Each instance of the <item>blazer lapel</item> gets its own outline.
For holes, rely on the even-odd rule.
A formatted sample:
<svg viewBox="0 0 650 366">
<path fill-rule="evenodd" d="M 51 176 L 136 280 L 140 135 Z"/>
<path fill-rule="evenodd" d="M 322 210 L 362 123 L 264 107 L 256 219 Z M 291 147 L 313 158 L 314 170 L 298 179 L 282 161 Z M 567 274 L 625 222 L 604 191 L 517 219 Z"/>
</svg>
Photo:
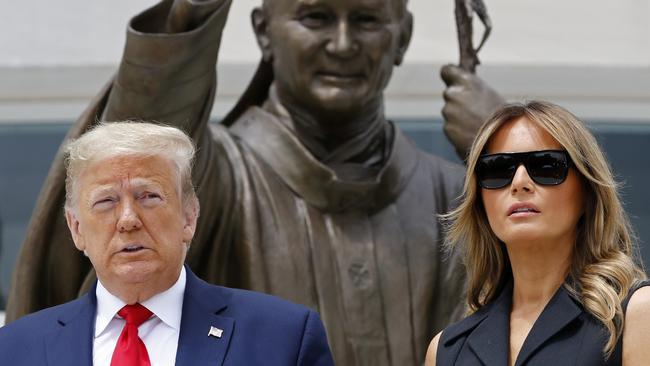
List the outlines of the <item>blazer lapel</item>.
<svg viewBox="0 0 650 366">
<path fill-rule="evenodd" d="M 575 319 L 582 313 L 582 309 L 575 303 L 567 291 L 561 286 L 535 322 L 522 347 L 517 358 L 515 365 L 523 365 L 532 355 L 541 346 L 550 338 L 561 330 Z"/>
<path fill-rule="evenodd" d="M 176 365 L 193 365 L 206 364 L 218 366 L 223 364 L 234 328 L 234 319 L 219 315 L 227 306 L 226 298 L 217 287 L 211 286 L 197 278 L 186 265 L 187 280 L 184 298 L 179 339 L 176 360 Z"/>
<path fill-rule="evenodd" d="M 490 308 L 486 317 L 474 330 L 469 336 L 467 341 L 471 349 L 484 365 L 507 365 L 509 352 L 509 317 L 511 305 L 512 293 L 512 283 L 509 283 L 502 291 Z"/>
<path fill-rule="evenodd" d="M 49 365 L 86 365 L 90 366 L 93 364 L 92 353 L 94 334 L 94 325 L 96 310 L 96 306 L 95 287 L 81 298 L 69 304 L 64 305 L 65 309 L 57 320 L 60 329 L 54 331 L 47 335 L 45 339 L 46 347 L 46 355 Z"/>
</svg>

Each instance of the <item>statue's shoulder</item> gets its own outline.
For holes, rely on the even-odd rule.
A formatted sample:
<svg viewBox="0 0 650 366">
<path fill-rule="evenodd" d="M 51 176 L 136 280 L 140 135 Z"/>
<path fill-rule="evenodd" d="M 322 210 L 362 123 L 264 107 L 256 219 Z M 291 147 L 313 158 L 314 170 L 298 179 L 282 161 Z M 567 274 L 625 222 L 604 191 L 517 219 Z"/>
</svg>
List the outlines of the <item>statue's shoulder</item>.
<svg viewBox="0 0 650 366">
<path fill-rule="evenodd" d="M 265 131 L 265 127 L 277 126 L 281 124 L 278 117 L 258 106 L 253 105 L 248 107 L 228 128 L 229 132 L 237 138 L 245 138 L 250 135 L 256 135 Z M 270 124 L 267 122 L 276 122 Z"/>
<path fill-rule="evenodd" d="M 442 157 L 425 151 L 421 149 L 417 148 L 417 152 L 419 156 L 419 170 L 421 174 L 425 174 L 430 177 L 431 187 L 435 195 L 441 199 L 445 197 L 444 202 L 453 202 L 461 195 L 466 170 L 465 166 L 448 160 Z"/>
<path fill-rule="evenodd" d="M 248 156 L 247 149 L 243 141 L 252 136 L 255 136 L 261 132 L 258 127 L 260 122 L 268 122 L 268 119 L 273 117 L 262 109 L 256 106 L 250 106 L 247 110 L 237 117 L 231 125 L 227 126 L 221 123 L 210 123 L 209 126 L 213 140 L 218 149 L 221 149 L 228 157 L 232 162 L 232 159 L 239 160 Z"/>
<path fill-rule="evenodd" d="M 449 160 L 443 157 L 421 150 L 420 149 L 421 154 L 425 155 L 425 157 L 428 161 L 430 165 L 434 166 L 436 169 L 445 174 L 450 174 L 456 176 L 463 176 L 465 171 L 465 166 Z"/>
<path fill-rule="evenodd" d="M 411 145 L 417 156 L 420 164 L 423 164 L 430 173 L 436 180 L 444 178 L 446 180 L 455 183 L 462 181 L 465 173 L 465 169 L 464 165 L 453 162 L 443 157 L 428 152 L 416 146 L 415 142 L 413 141 L 402 132 L 396 133 L 396 138 L 404 141 L 396 141 L 396 146 L 401 145 Z M 407 140 L 407 144 L 403 142 Z"/>
<path fill-rule="evenodd" d="M 212 134 L 213 139 L 217 142 L 229 142 L 234 141 L 233 137 L 230 132 L 228 127 L 220 123 L 209 123 L 209 127 Z"/>
</svg>

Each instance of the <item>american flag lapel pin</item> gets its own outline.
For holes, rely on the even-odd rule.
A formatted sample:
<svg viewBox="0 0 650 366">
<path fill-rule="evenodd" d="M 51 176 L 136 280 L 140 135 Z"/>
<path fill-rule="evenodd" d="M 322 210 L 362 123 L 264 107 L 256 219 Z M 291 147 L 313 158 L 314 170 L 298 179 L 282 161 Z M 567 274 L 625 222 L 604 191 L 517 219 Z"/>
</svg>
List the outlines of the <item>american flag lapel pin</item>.
<svg viewBox="0 0 650 366">
<path fill-rule="evenodd" d="M 223 333 L 223 331 L 222 329 L 211 326 L 209 331 L 208 336 L 212 336 L 217 338 L 221 338 Z"/>
</svg>

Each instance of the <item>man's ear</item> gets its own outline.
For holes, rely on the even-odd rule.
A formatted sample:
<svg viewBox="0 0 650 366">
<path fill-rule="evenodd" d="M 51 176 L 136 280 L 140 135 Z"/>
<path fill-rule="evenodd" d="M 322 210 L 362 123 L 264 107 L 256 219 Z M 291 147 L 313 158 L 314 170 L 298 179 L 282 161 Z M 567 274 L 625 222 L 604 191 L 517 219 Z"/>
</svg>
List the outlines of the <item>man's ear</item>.
<svg viewBox="0 0 650 366">
<path fill-rule="evenodd" d="M 264 61 L 269 62 L 271 61 L 272 57 L 271 45 L 270 38 L 268 33 L 269 19 L 266 8 L 263 6 L 254 8 L 251 14 L 251 19 L 254 32 L 255 33 L 258 45 L 262 53 L 262 57 Z"/>
<path fill-rule="evenodd" d="M 409 46 L 412 35 L 413 27 L 413 17 L 410 11 L 406 10 L 400 23 L 400 37 L 398 41 L 398 47 L 396 51 L 396 55 L 394 63 L 398 67 L 403 61 L 406 52 Z"/>
<path fill-rule="evenodd" d="M 196 229 L 199 215 L 200 207 L 198 199 L 194 197 L 193 201 L 185 206 L 184 210 L 184 218 L 185 220 L 183 228 L 183 242 L 189 244 L 194 236 Z"/>
<path fill-rule="evenodd" d="M 76 217 L 76 215 L 72 209 L 65 207 L 65 215 L 66 221 L 74 243 L 76 248 L 81 251 L 85 251 L 85 244 L 81 238 L 80 229 L 80 225 L 79 221 Z"/>
</svg>

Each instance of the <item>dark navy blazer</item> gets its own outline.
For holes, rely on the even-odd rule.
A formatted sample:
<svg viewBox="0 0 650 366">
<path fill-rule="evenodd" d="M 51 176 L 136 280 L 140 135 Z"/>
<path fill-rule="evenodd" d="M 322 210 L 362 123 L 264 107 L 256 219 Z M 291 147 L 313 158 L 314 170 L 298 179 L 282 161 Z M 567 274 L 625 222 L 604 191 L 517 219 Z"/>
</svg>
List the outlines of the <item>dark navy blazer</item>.
<svg viewBox="0 0 650 366">
<path fill-rule="evenodd" d="M 578 300 L 574 299 L 562 285 L 546 306 L 534 324 L 523 344 L 516 361 L 515 366 L 553 366 L 578 365 L 582 366 L 621 365 L 621 353 L 622 343 L 620 339 L 614 352 L 608 360 L 604 360 L 603 351 L 608 335 L 601 323 L 585 311 Z M 496 299 L 475 313 L 444 330 L 438 343 L 436 366 L 468 366 L 473 365 L 500 366 L 508 365 L 509 345 L 509 321 L 512 298 L 512 283 L 504 288 Z M 624 303 L 625 308 L 632 292 L 642 286 L 636 286 Z"/>
<path fill-rule="evenodd" d="M 188 269 L 179 340 L 175 365 L 221 365 L 226 366 L 277 365 L 332 366 L 333 362 L 322 322 L 316 313 L 304 307 L 264 294 L 215 286 L 202 281 Z M 24 366 L 45 365 L 92 365 L 92 355 L 96 305 L 96 297 L 94 287 L 89 293 L 74 301 L 38 312 L 22 318 L 0 329 L 0 365 Z M 224 330 L 220 338 L 208 335 L 211 326 Z"/>
</svg>

